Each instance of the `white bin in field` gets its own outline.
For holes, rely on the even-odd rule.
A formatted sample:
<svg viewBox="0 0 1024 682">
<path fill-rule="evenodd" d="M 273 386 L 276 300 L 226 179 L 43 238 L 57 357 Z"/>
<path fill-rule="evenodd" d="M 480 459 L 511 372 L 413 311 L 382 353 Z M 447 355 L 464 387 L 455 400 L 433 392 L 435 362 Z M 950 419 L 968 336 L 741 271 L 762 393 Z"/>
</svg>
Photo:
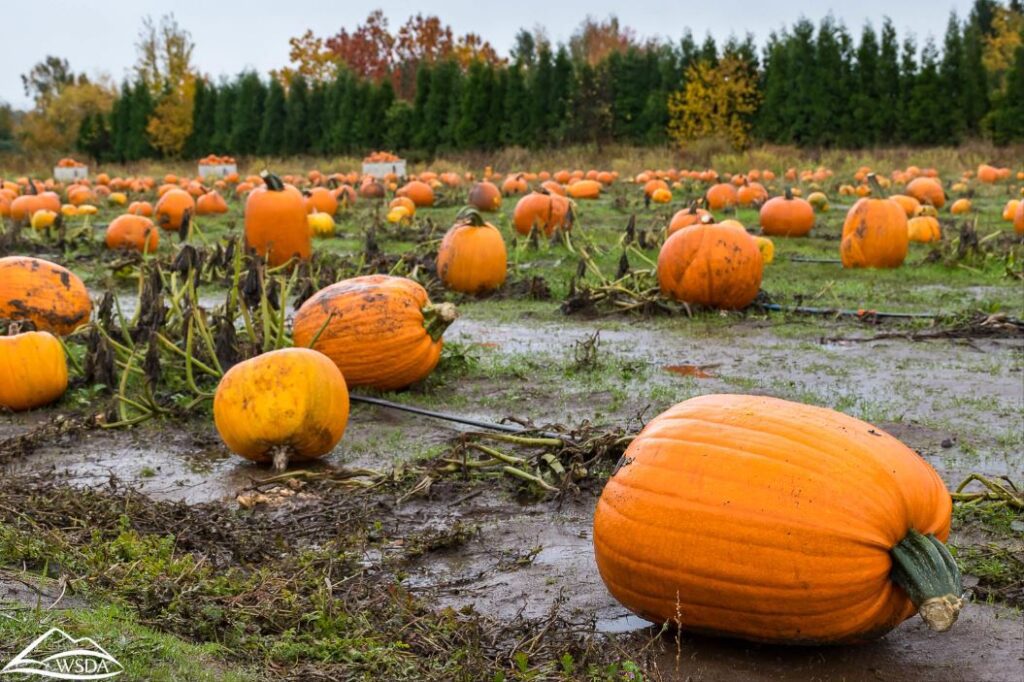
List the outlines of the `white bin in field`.
<svg viewBox="0 0 1024 682">
<path fill-rule="evenodd" d="M 233 173 L 237 173 L 237 164 L 211 164 L 209 165 L 203 164 L 198 166 L 198 174 L 200 178 L 215 178 L 213 179 L 223 178 Z"/>
<path fill-rule="evenodd" d="M 88 167 L 84 166 L 78 166 L 74 167 L 54 167 L 53 172 L 53 179 L 59 182 L 71 182 L 84 179 L 88 177 Z"/>
<path fill-rule="evenodd" d="M 383 179 L 388 173 L 393 173 L 400 178 L 406 176 L 406 160 L 399 160 L 394 162 L 385 162 L 363 163 L 362 168 L 363 175 L 371 175 L 376 178 Z"/>
</svg>

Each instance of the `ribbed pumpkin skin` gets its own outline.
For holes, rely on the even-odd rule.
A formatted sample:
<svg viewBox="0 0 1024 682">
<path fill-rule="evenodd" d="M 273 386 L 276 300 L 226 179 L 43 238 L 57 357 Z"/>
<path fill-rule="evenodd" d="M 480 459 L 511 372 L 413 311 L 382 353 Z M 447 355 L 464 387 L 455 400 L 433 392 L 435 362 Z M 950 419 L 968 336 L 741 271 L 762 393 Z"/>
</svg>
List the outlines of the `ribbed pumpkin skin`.
<svg viewBox="0 0 1024 682">
<path fill-rule="evenodd" d="M 862 198 L 855 203 L 845 218 L 840 247 L 841 262 L 844 268 L 891 268 L 901 266 L 907 254 L 909 242 L 907 219 L 904 209 L 896 202 L 888 199 Z"/>
<path fill-rule="evenodd" d="M 0 258 L 0 319 L 31 320 L 38 331 L 48 331 L 61 336 L 69 334 L 88 321 L 91 313 L 91 303 L 85 285 L 75 274 L 63 267 L 45 260 L 31 257 L 11 256 Z"/>
<path fill-rule="evenodd" d="M 0 337 L 0 407 L 16 411 L 28 410 L 48 404 L 63 396 L 68 384 L 68 373 L 64 351 L 58 340 L 48 332 L 28 332 L 11 336 Z"/>
<path fill-rule="evenodd" d="M 702 224 L 686 227 L 672 234 L 661 247 L 657 264 L 657 275 L 661 294 L 689 303 L 727 309 L 741 309 L 752 303 L 760 288 L 763 271 L 763 258 L 755 242 L 743 228 L 720 224 Z"/>
<path fill-rule="evenodd" d="M 810 203 L 799 197 L 775 197 L 764 203 L 760 210 L 760 223 L 764 234 L 770 236 L 790 236 L 799 237 L 807 235 L 813 227 L 815 220 L 814 210 Z"/>
<path fill-rule="evenodd" d="M 434 341 L 425 329 L 423 310 L 429 303 L 427 292 L 417 283 L 406 278 L 383 275 L 370 275 L 345 280 L 321 289 L 303 304 L 294 317 L 293 335 L 296 346 L 307 347 L 333 311 L 334 316 L 322 333 L 313 348 L 328 356 L 341 370 L 349 386 L 367 386 L 383 390 L 394 390 L 406 387 L 427 377 L 440 360 L 442 340 Z"/>
<path fill-rule="evenodd" d="M 214 397 L 214 415 L 216 428 L 230 450 L 248 459 L 261 462 L 271 462 L 274 447 L 287 446 L 292 461 L 315 459 L 328 454 L 340 440 L 346 427 L 349 413 L 349 399 L 346 383 L 341 373 L 331 360 L 320 353 L 304 348 L 288 348 L 267 353 L 235 365 L 221 379 Z"/>
<path fill-rule="evenodd" d="M 882 635 L 916 612 L 913 604 L 889 578 L 892 562 L 889 552 L 912 528 L 945 541 L 949 532 L 952 501 L 940 478 L 926 462 L 895 438 L 864 422 L 831 410 L 762 396 L 708 395 L 682 402 L 652 420 L 626 450 L 622 465 L 603 490 L 595 513 L 594 538 L 597 565 L 610 592 L 629 609 L 653 622 L 676 621 L 683 629 L 786 644 L 862 641 Z"/>
<path fill-rule="evenodd" d="M 551 236 L 557 229 L 568 229 L 566 218 L 571 208 L 568 199 L 560 195 L 533 192 L 518 200 L 513 215 L 513 225 L 518 233 L 527 236 L 535 226 L 547 236 Z"/>
<path fill-rule="evenodd" d="M 105 243 L 108 249 L 124 249 L 133 250 L 145 253 L 152 253 L 156 251 L 159 245 L 159 231 L 150 219 L 141 215 L 125 214 L 114 219 L 108 226 L 105 237 Z"/>
<path fill-rule="evenodd" d="M 505 282 L 507 269 L 507 251 L 501 232 L 491 224 L 477 226 L 469 224 L 456 224 L 447 232 L 440 245 L 436 262 L 438 276 L 448 289 L 468 294 L 477 294 L 497 289 Z"/>
<path fill-rule="evenodd" d="M 244 230 L 246 245 L 265 257 L 270 265 L 274 267 L 284 264 L 295 255 L 302 260 L 308 260 L 311 253 L 311 239 L 307 219 L 307 211 L 303 196 L 293 185 L 285 185 L 283 190 L 276 191 L 264 186 L 254 189 L 247 198 L 245 208 L 245 225 Z"/>
</svg>

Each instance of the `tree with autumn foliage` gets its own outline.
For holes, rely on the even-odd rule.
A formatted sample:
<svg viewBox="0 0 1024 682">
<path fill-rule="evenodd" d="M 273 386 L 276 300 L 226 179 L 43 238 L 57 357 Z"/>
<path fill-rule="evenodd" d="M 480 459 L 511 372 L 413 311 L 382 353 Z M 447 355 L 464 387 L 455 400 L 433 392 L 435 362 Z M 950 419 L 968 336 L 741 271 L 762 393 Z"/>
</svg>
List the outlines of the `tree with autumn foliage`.
<svg viewBox="0 0 1024 682">
<path fill-rule="evenodd" d="M 175 157 L 181 154 L 192 132 L 197 75 L 191 62 L 194 45 L 190 33 L 180 26 L 172 14 L 163 16 L 157 24 L 150 16 L 144 19 L 137 44 L 138 60 L 135 66 L 136 79 L 148 88 L 156 103 L 146 128 L 151 144 L 165 156 Z"/>
<path fill-rule="evenodd" d="M 684 89 L 671 94 L 668 99 L 669 123 L 669 136 L 680 145 L 699 138 L 724 138 L 736 149 L 749 147 L 753 116 L 757 110 L 760 99 L 756 74 L 752 74 L 749 65 L 737 55 L 727 54 L 715 64 L 702 60 L 687 69 Z"/>
</svg>

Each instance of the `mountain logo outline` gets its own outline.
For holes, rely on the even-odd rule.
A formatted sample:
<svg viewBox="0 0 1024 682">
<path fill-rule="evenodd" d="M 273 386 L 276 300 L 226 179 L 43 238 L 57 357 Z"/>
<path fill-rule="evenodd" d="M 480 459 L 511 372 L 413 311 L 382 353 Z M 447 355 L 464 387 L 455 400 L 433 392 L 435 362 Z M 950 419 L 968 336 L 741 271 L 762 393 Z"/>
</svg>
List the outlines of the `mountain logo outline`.
<svg viewBox="0 0 1024 682">
<path fill-rule="evenodd" d="M 59 628 L 54 627 L 35 639 L 19 653 L 0 671 L 0 675 L 24 674 L 59 680 L 103 680 L 119 676 L 123 671 L 123 666 L 101 646 L 94 640 L 88 637 L 74 638 Z M 38 659 L 31 657 L 42 646 L 53 649 L 57 652 Z M 66 642 L 65 648 L 57 646 Z M 59 638 L 54 641 L 48 641 L 54 637 Z"/>
</svg>

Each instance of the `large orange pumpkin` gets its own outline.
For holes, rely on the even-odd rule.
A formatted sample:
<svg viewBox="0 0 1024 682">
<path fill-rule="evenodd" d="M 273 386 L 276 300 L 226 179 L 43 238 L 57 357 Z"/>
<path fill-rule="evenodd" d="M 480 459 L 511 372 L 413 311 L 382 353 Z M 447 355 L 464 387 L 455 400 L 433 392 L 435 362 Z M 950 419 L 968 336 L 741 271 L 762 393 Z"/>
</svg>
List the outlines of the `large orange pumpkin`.
<svg viewBox="0 0 1024 682">
<path fill-rule="evenodd" d="M 155 252 L 159 244 L 159 231 L 150 219 L 141 215 L 126 214 L 116 217 L 108 226 L 105 237 L 105 243 L 108 249 L 128 249 L 146 253 Z"/>
<path fill-rule="evenodd" d="M 881 268 L 893 268 L 902 264 L 907 254 L 909 238 L 906 213 L 903 208 L 893 200 L 881 198 L 881 189 L 875 184 L 876 198 L 866 197 L 858 200 L 849 211 L 844 222 L 840 250 L 843 267 L 848 268 L 866 267 Z"/>
<path fill-rule="evenodd" d="M 765 202 L 760 209 L 760 223 L 764 234 L 771 236 L 794 236 L 798 237 L 807 235 L 813 227 L 815 219 L 814 210 L 810 203 L 802 198 L 794 197 L 791 190 L 787 189 L 785 195 L 780 197 L 775 197 Z"/>
<path fill-rule="evenodd" d="M 657 264 L 657 275 L 661 294 L 688 303 L 726 309 L 741 309 L 752 303 L 760 288 L 763 270 L 763 258 L 757 245 L 746 231 L 732 226 L 716 224 L 700 224 L 684 228 L 671 235 L 661 247 Z"/>
<path fill-rule="evenodd" d="M 289 460 L 304 461 L 319 458 L 329 453 L 340 440 L 346 427 L 349 413 L 349 396 L 343 375 L 330 359 L 318 352 L 305 348 L 287 348 L 270 352 L 234 365 L 221 379 L 214 396 L 214 417 L 217 430 L 230 450 L 250 460 L 261 462 L 273 462 L 275 469 L 284 470 Z"/>
<path fill-rule="evenodd" d="M 154 208 L 154 214 L 155 221 L 162 229 L 176 231 L 181 229 L 195 212 L 196 208 L 195 200 L 187 191 L 180 189 L 170 189 L 161 196 Z"/>
<path fill-rule="evenodd" d="M 91 303 L 84 282 L 73 273 L 60 265 L 41 259 L 31 257 L 9 256 L 0 259 L 0 319 L 30 320 L 39 331 L 49 331 L 61 336 L 69 334 L 88 322 L 91 312 Z"/>
<path fill-rule="evenodd" d="M 630 445 L 599 498 L 594 521 L 594 548 L 599 571 L 610 592 L 630 610 L 655 623 L 670 623 L 689 630 L 775 643 L 808 644 L 861 641 L 883 635 L 919 610 L 930 627 L 939 631 L 952 627 L 962 603 L 960 573 L 943 543 L 949 534 L 952 503 L 944 483 L 927 462 L 892 436 L 862 421 L 831 410 L 762 396 L 706 395 L 680 403 L 653 419 Z"/>
<path fill-rule="evenodd" d="M 439 248 L 436 264 L 438 276 L 448 289 L 467 294 L 479 294 L 499 288 L 505 282 L 507 267 L 507 251 L 501 232 L 492 225 L 485 222 L 479 212 L 474 209 L 460 211 L 455 223 L 445 235 Z"/>
<path fill-rule="evenodd" d="M 311 252 L 311 237 L 307 219 L 307 211 L 302 194 L 294 186 L 283 183 L 281 179 L 265 170 L 261 176 L 264 181 L 263 185 L 252 190 L 246 200 L 244 230 L 246 245 L 265 258 L 271 266 L 279 266 L 294 257 L 307 261 Z"/>
<path fill-rule="evenodd" d="M 571 230 L 571 213 L 572 207 L 569 200 L 564 196 L 539 192 L 533 192 L 519 199 L 513 213 L 513 223 L 517 233 L 528 236 L 534 227 L 544 232 L 549 237 L 558 229 Z"/>
<path fill-rule="evenodd" d="M 64 350 L 59 341 L 50 333 L 42 331 L 17 334 L 10 336 L 0 336 L 0 407 L 14 411 L 28 410 L 51 403 L 63 395 L 68 385 L 68 373 Z"/>
<path fill-rule="evenodd" d="M 425 288 L 410 279 L 385 275 L 372 275 L 348 279 L 321 289 L 301 306 L 294 317 L 293 334 L 295 346 L 309 347 L 316 335 L 321 334 L 312 347 L 330 357 L 342 372 L 349 386 L 366 386 L 382 390 L 394 390 L 406 387 L 427 377 L 437 364 L 441 353 L 443 332 L 457 316 L 453 305 L 446 303 L 431 305 Z"/>
</svg>

